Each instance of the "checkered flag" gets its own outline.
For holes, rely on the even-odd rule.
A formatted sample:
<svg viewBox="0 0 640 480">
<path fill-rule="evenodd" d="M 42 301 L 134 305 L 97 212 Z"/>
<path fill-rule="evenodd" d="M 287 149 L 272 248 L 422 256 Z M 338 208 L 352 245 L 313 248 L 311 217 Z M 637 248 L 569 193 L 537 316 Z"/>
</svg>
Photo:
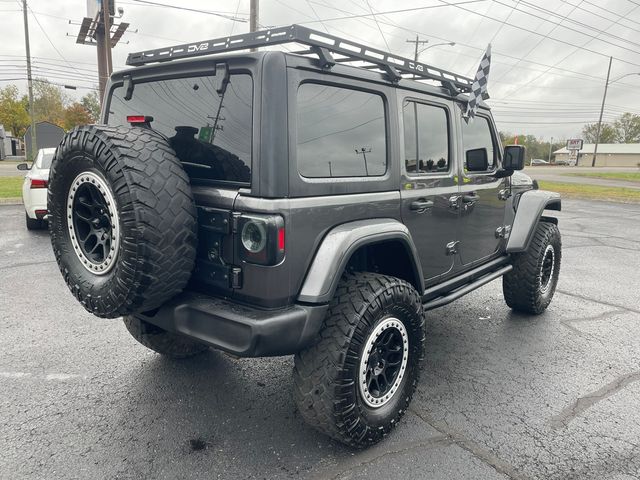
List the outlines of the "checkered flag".
<svg viewBox="0 0 640 480">
<path fill-rule="evenodd" d="M 487 87 L 491 60 L 491 44 L 489 44 L 478 68 L 474 81 L 472 85 L 472 89 L 464 117 L 467 122 L 474 118 L 479 104 L 481 100 L 485 100 L 489 98 Z"/>
</svg>

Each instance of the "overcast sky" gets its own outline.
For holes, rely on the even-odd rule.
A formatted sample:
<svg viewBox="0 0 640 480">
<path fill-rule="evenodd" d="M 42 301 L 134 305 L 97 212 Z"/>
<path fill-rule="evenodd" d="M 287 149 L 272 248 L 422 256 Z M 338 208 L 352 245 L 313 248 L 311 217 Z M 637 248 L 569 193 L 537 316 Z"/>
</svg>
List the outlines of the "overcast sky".
<svg viewBox="0 0 640 480">
<path fill-rule="evenodd" d="M 610 56 L 614 56 L 611 80 L 640 70 L 640 0 L 395 0 L 261 0 L 260 23 L 266 26 L 300 23 L 404 56 L 413 56 L 413 44 L 405 42 L 418 36 L 432 45 L 444 42 L 456 42 L 455 46 L 435 46 L 421 53 L 421 61 L 462 74 L 473 76 L 488 42 L 493 44 L 492 66 L 489 84 L 490 103 L 500 130 L 564 138 L 579 135 L 583 123 L 597 121 Z M 86 0 L 29 0 L 31 49 L 37 75 L 61 83 L 94 88 L 97 82 L 96 47 L 75 44 L 79 23 L 86 14 Z M 219 16 L 144 4 L 137 0 L 116 1 L 116 6 L 124 9 L 123 21 L 130 23 L 130 28 L 113 52 L 114 69 L 124 68 L 127 53 L 131 52 L 248 31 L 248 22 L 237 22 Z M 0 0 L 0 87 L 10 83 L 5 80 L 24 76 L 24 34 L 20 0 Z M 610 84 L 604 121 L 611 121 L 624 111 L 640 114 L 640 75 L 632 75 Z M 240 19 L 248 19 L 249 0 L 152 0 L 156 2 L 212 11 Z M 389 11 L 414 8 L 418 10 L 382 14 Z M 15 81 L 22 89 L 26 91 L 25 81 Z M 87 89 L 78 89 L 77 96 L 86 93 Z M 357 18 L 338 18 L 368 14 Z"/>
</svg>

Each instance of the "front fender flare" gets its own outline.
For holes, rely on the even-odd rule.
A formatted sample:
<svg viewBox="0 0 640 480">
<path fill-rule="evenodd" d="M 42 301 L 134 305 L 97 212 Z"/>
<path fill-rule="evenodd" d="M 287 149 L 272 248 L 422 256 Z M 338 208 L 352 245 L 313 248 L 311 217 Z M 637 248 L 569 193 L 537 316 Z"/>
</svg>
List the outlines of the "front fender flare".
<svg viewBox="0 0 640 480">
<path fill-rule="evenodd" d="M 400 241 L 406 249 L 413 267 L 414 285 L 421 295 L 424 289 L 424 280 L 417 250 L 407 227 L 395 219 L 370 219 L 346 223 L 333 228 L 325 237 L 317 251 L 305 278 L 302 288 L 298 297 L 298 301 L 306 303 L 325 303 L 331 300 L 347 264 L 353 253 L 360 247 L 385 241 L 396 240 Z"/>
<path fill-rule="evenodd" d="M 526 251 L 529 247 L 538 223 L 544 210 L 561 210 L 561 201 L 560 194 L 554 192 L 542 190 L 528 190 L 520 196 L 517 206 L 517 210 L 510 234 L 506 249 L 507 253 L 517 253 Z"/>
</svg>

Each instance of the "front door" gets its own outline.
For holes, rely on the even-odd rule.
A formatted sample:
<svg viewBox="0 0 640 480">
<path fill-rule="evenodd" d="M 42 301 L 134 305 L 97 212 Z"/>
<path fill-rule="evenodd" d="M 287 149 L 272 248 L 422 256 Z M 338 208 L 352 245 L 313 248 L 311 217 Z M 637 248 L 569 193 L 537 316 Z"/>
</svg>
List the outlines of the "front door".
<svg viewBox="0 0 640 480">
<path fill-rule="evenodd" d="M 501 179 L 493 176 L 499 167 L 500 161 L 500 149 L 492 122 L 489 117 L 479 115 L 468 122 L 461 120 L 461 150 L 460 173 L 461 183 L 459 205 L 460 215 L 459 238 L 460 259 L 464 269 L 497 253 L 502 239 L 498 230 L 504 223 L 508 183 L 506 178 Z M 478 161 L 486 154 L 486 161 Z"/>
<path fill-rule="evenodd" d="M 457 222 L 459 215 L 458 208 L 450 202 L 458 196 L 457 171 L 454 160 L 456 148 L 452 139 L 452 117 L 453 105 L 445 102 L 437 103 L 412 97 L 406 97 L 400 92 L 399 105 L 403 108 L 400 116 L 405 145 L 401 146 L 403 169 L 401 179 L 402 216 L 404 223 L 410 231 L 420 257 L 425 281 L 430 284 L 437 278 L 446 274 L 453 269 Z"/>
</svg>

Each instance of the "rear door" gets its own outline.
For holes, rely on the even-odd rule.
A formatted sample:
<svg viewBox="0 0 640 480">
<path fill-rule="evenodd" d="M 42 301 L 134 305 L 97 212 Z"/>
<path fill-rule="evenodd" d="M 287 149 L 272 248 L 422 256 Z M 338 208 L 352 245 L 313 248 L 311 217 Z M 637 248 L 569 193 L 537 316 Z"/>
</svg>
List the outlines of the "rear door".
<svg viewBox="0 0 640 480">
<path fill-rule="evenodd" d="M 201 289 L 230 297 L 236 284 L 237 272 L 234 266 L 234 240 L 231 228 L 234 203 L 240 188 L 251 187 L 253 123 L 253 77 L 245 70 L 235 71 L 232 67 L 226 88 L 219 94 L 214 69 L 210 64 L 202 64 L 203 72 L 190 72 L 181 77 L 170 76 L 135 79 L 133 91 L 128 92 L 122 83 L 111 90 L 106 119 L 110 125 L 127 125 L 129 116 L 151 116 L 150 128 L 165 136 L 189 177 L 197 208 L 199 229 L 198 236 L 199 241 L 197 262 L 192 281 Z M 165 172 L 168 188 L 172 188 L 172 177 L 177 172 Z"/>
<path fill-rule="evenodd" d="M 461 135 L 459 141 L 462 145 L 459 165 L 461 180 L 459 207 L 460 211 L 459 246 L 462 267 L 466 268 L 483 261 L 497 253 L 502 240 L 496 230 L 504 225 L 507 178 L 500 179 L 494 176 L 500 165 L 501 160 L 500 156 L 501 152 L 496 131 L 489 116 L 478 115 L 468 123 L 461 119 Z M 474 153 L 486 151 L 487 163 L 480 169 L 472 164 Z"/>
<path fill-rule="evenodd" d="M 402 172 L 401 183 L 402 215 L 403 221 L 410 231 L 420 256 L 425 281 L 431 283 L 453 269 L 457 225 L 459 213 L 452 201 L 456 200 L 458 192 L 456 159 L 456 146 L 454 142 L 453 103 L 424 96 L 409 96 L 399 90 L 399 102 L 401 125 L 401 136 L 404 140 L 401 144 Z"/>
</svg>

